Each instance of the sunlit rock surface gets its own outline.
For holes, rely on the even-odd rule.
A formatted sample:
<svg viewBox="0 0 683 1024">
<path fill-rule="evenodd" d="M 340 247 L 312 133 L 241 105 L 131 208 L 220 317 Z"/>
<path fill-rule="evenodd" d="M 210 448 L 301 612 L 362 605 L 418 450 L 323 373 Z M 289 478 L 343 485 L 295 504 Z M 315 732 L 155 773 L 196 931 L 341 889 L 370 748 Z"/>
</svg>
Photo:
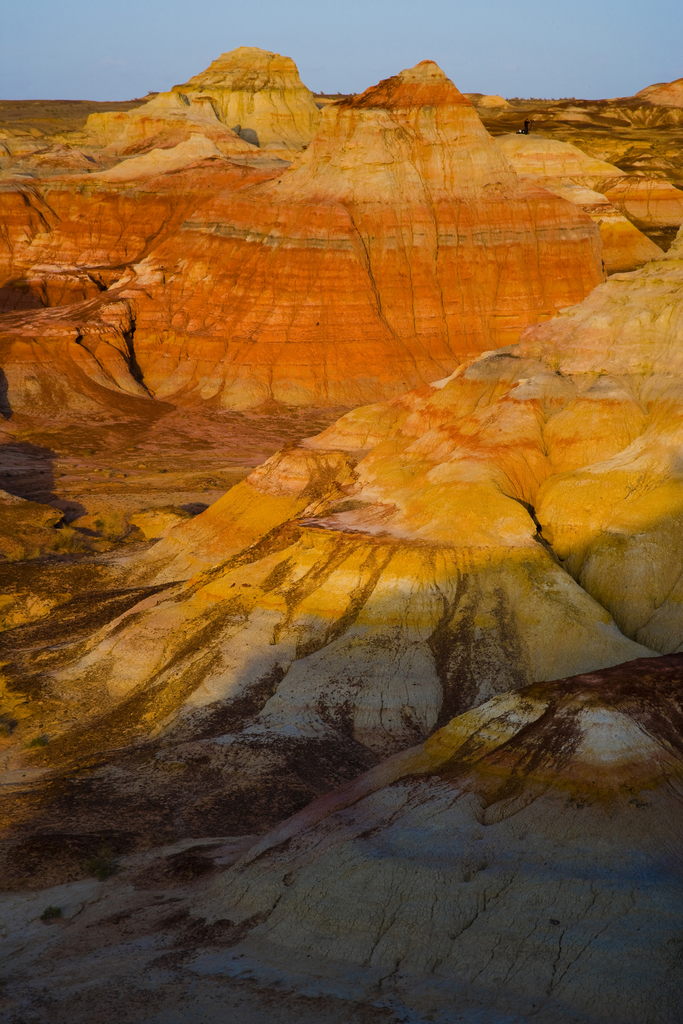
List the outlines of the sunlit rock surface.
<svg viewBox="0 0 683 1024">
<path fill-rule="evenodd" d="M 209 140 L 199 136 L 177 146 L 117 162 L 109 171 L 91 175 L 54 178 L 45 181 L 6 183 L 0 187 L 0 211 L 4 227 L 0 242 L 0 311 L 5 312 L 68 304 L 101 296 L 106 301 L 106 290 L 122 277 L 128 265 L 141 258 L 217 192 L 261 181 L 278 174 L 286 164 L 254 149 L 247 161 L 236 162 L 223 157 Z"/>
<path fill-rule="evenodd" d="M 427 61 L 357 96 L 326 107 L 320 132 L 292 167 L 267 184 L 217 197 L 135 268 L 123 292 L 134 303 L 137 323 L 136 353 L 149 390 L 163 400 L 237 408 L 255 406 L 271 398 L 287 404 L 353 404 L 390 396 L 449 372 L 470 355 L 516 340 L 522 329 L 583 298 L 602 278 L 597 229 L 577 207 L 519 179 L 483 128 L 474 109 L 434 63 Z"/>
<path fill-rule="evenodd" d="M 667 83 L 660 83 L 646 87 L 638 92 L 636 96 L 646 100 L 654 105 L 668 106 L 679 108 L 683 108 L 683 78 Z"/>
<path fill-rule="evenodd" d="M 638 204 L 643 202 L 644 195 L 656 195 L 658 203 L 663 203 L 665 193 L 672 208 L 665 214 L 663 206 L 659 217 L 678 225 L 683 219 L 683 194 L 665 182 L 642 179 L 633 180 L 616 166 L 589 156 L 575 146 L 535 134 L 516 134 L 497 137 L 497 143 L 520 176 L 537 181 L 556 194 L 576 204 L 599 225 L 602 243 L 602 259 L 607 273 L 632 270 L 663 254 L 662 249 L 641 231 L 607 197 L 608 192 L 620 207 L 624 198 L 629 197 L 629 215 L 645 214 Z"/>
<path fill-rule="evenodd" d="M 141 148 L 182 140 L 179 136 L 193 131 L 205 134 L 231 155 L 254 146 L 286 153 L 296 152 L 308 144 L 317 130 L 320 115 L 312 94 L 301 81 L 295 64 L 290 58 L 254 47 L 241 47 L 220 56 L 204 71 L 166 93 L 160 93 L 143 106 L 130 112 L 99 113 L 90 115 L 85 130 L 101 146 L 129 153 Z"/>
<path fill-rule="evenodd" d="M 528 102 L 474 95 L 476 111 L 430 61 L 326 109 L 318 137 L 305 148 L 318 116 L 289 59 L 243 48 L 149 105 L 103 112 L 115 135 L 95 145 L 92 134 L 19 129 L 2 142 L 3 212 L 0 338 L 0 739 L 2 928 L 12 965 L 1 969 L 0 1006 L 14 1023 L 185 1021 L 303 1024 L 501 1023 L 672 1024 L 678 1020 L 680 685 L 683 632 L 680 348 L 683 239 L 670 246 L 680 200 L 663 140 L 674 136 L 679 110 L 639 100 L 547 105 L 554 131 L 580 133 L 584 149 L 514 133 Z M 594 117 L 626 127 L 595 131 L 610 144 L 590 153 Z M 632 139 L 646 128 L 658 141 L 639 162 Z M 476 113 L 509 134 L 495 146 Z"/>
<path fill-rule="evenodd" d="M 7 769 L 39 764 L 57 772 L 105 747 L 120 750 L 146 736 L 155 753 L 148 775 L 149 832 L 157 836 L 167 800 L 181 800 L 184 829 L 196 821 L 201 806 L 231 822 L 227 830 L 260 827 L 317 793 L 309 767 L 322 763 L 327 780 L 349 778 L 362 766 L 423 739 L 443 722 L 495 696 L 530 684 L 682 649 L 679 446 L 680 448 L 679 339 L 683 264 L 678 243 L 661 259 L 632 274 L 613 276 L 581 304 L 526 332 L 518 345 L 478 357 L 446 379 L 382 404 L 356 409 L 308 441 L 283 449 L 203 513 L 170 529 L 145 556 L 128 560 L 128 594 L 114 620 L 81 633 L 77 645 L 60 645 L 65 625 L 55 616 L 48 655 L 37 655 L 31 643 L 9 676 L 13 688 L 27 674 L 41 690 L 40 720 L 52 737 L 47 748 L 24 753 L 39 720 L 29 712 L 7 743 Z M 106 771 L 90 778 L 94 794 L 109 786 L 118 815 L 134 814 L 138 770 L 126 753 L 114 783 Z M 169 760 L 193 765 L 196 788 L 181 790 L 165 766 Z M 112 812 L 87 804 L 102 829 Z M 267 792 L 271 818 L 260 801 Z"/>
</svg>

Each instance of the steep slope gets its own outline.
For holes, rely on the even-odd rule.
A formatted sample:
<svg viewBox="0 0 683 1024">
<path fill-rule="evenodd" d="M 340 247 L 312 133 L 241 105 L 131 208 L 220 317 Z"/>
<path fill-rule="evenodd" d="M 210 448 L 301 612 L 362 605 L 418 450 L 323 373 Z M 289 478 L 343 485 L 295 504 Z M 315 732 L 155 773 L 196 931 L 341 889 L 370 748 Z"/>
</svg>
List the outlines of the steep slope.
<svg viewBox="0 0 683 1024">
<path fill-rule="evenodd" d="M 148 387 L 157 397 L 187 404 L 208 401 L 219 407 L 253 407 L 272 397 L 287 404 L 351 404 L 388 397 L 450 371 L 465 357 L 516 340 L 521 329 L 584 297 L 601 278 L 598 231 L 580 210 L 531 183 L 521 183 L 482 127 L 473 107 L 433 63 L 427 61 L 357 96 L 325 108 L 320 133 L 294 166 L 269 183 L 219 198 L 140 264 L 122 293 L 135 304 L 140 364 Z"/>
</svg>

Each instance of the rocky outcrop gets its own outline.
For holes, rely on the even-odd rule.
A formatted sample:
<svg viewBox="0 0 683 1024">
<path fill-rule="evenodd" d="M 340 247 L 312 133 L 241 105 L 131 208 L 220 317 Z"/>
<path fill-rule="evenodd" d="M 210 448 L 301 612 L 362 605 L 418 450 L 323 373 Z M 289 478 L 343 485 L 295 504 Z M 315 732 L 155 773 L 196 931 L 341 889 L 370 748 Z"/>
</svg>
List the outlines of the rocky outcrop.
<svg viewBox="0 0 683 1024">
<path fill-rule="evenodd" d="M 481 356 L 443 380 L 385 403 L 356 410 L 305 443 L 281 451 L 202 514 L 175 527 L 137 565 L 134 585 L 156 588 L 75 651 L 57 655 L 44 679 L 45 692 L 77 693 L 79 730 L 57 732 L 49 755 L 57 764 L 62 754 L 139 736 L 139 722 L 178 756 L 209 758 L 207 764 L 235 768 L 244 757 L 272 795 L 304 785 L 298 768 L 305 751 L 334 750 L 338 772 L 364 757 L 383 756 L 423 738 L 446 719 L 494 696 L 532 683 L 682 648 L 679 467 L 681 402 L 678 345 L 683 265 L 678 246 L 634 275 L 615 275 L 580 305 L 527 332 L 517 346 Z M 232 775 L 231 801 L 253 780 Z"/>
<path fill-rule="evenodd" d="M 151 415 L 154 403 L 140 381 L 130 340 L 133 326 L 129 307 L 125 302 L 103 303 L 95 299 L 78 304 L 46 310 L 11 314 L 0 318 L 0 363 L 3 368 L 2 413 L 7 420 L 17 413 L 59 420 L 106 415 L 115 419 Z"/>
<path fill-rule="evenodd" d="M 683 223 L 683 191 L 664 180 L 634 176 L 610 182 L 604 190 L 604 194 L 617 208 L 621 210 L 642 230 L 677 227 Z"/>
<path fill-rule="evenodd" d="M 14 180 L 104 172 L 123 158 L 138 156 L 156 149 L 171 149 L 188 143 L 192 137 L 201 136 L 214 144 L 225 157 L 249 160 L 260 148 L 274 157 L 289 159 L 308 144 L 318 128 L 320 116 L 312 94 L 301 81 L 292 59 L 257 48 L 241 47 L 218 58 L 206 71 L 168 92 L 156 93 L 146 102 L 132 101 L 128 104 L 81 104 L 85 109 L 104 108 L 75 119 L 74 130 L 68 130 L 69 119 L 54 119 L 52 109 L 41 129 L 0 125 L 0 178 Z M 55 122 L 53 130 L 45 130 L 51 121 Z"/>
<path fill-rule="evenodd" d="M 132 585 L 153 588 L 74 651 L 59 648 L 42 677 L 45 696 L 69 693 L 78 729 L 56 725 L 49 763 L 140 738 L 139 726 L 177 756 L 206 757 L 211 770 L 232 771 L 229 802 L 238 808 L 257 777 L 279 807 L 290 792 L 311 793 L 300 766 L 328 750 L 338 773 L 350 772 L 360 758 L 383 756 L 424 738 L 444 721 L 502 692 L 682 647 L 679 446 L 681 412 L 679 346 L 683 265 L 678 242 L 666 256 L 634 274 L 614 275 L 581 304 L 526 332 L 518 345 L 477 357 L 447 378 L 392 400 L 356 410 L 307 442 L 281 451 L 204 513 L 173 528 L 137 566 Z M 252 766 L 241 776 L 241 758 Z"/>
<path fill-rule="evenodd" d="M 634 212 L 641 214 L 640 220 L 648 216 L 650 194 L 661 205 L 649 214 L 648 226 L 658 226 L 663 226 L 662 217 L 678 224 L 677 217 L 683 220 L 683 194 L 665 182 L 652 179 L 633 178 L 612 164 L 589 156 L 573 145 L 534 134 L 528 135 L 516 134 L 499 136 L 497 143 L 520 176 L 541 183 L 552 192 L 576 204 L 599 225 L 602 243 L 602 260 L 608 273 L 629 271 L 663 255 L 662 249 L 634 225 Z M 664 209 L 667 201 L 671 208 Z"/>
<path fill-rule="evenodd" d="M 654 105 L 669 107 L 683 107 L 683 77 L 668 83 L 660 83 L 646 87 L 638 92 L 636 96 Z"/>
<path fill-rule="evenodd" d="M 185 96 L 192 102 L 209 99 L 222 122 L 233 127 L 242 137 L 263 148 L 299 150 L 309 144 L 318 129 L 320 117 L 313 95 L 301 81 L 296 65 L 291 58 L 254 47 L 238 47 L 216 59 L 205 71 L 193 77 L 183 85 L 174 86 L 173 93 Z"/>
<path fill-rule="evenodd" d="M 359 95 L 326 108 L 320 133 L 294 166 L 267 184 L 218 197 L 135 269 L 123 292 L 136 307 L 138 357 L 148 386 L 157 397 L 187 404 L 203 402 L 230 409 L 256 406 L 271 398 L 290 405 L 349 405 L 387 397 L 444 374 L 473 354 L 514 341 L 525 327 L 584 297 L 601 278 L 597 231 L 581 210 L 530 183 L 521 182 L 484 130 L 473 108 L 433 63 L 425 62 Z"/>
<path fill-rule="evenodd" d="M 500 95 L 494 94 L 465 93 L 468 99 L 477 107 L 499 109 L 512 107 L 510 103 Z"/>
<path fill-rule="evenodd" d="M 41 891 L 5 892 L 0 899 L 8 933 L 3 946 L 4 1004 L 17 1019 L 87 1024 L 106 1002 L 110 1019 L 135 1024 L 151 1013 L 185 1024 L 225 1021 L 226 1009 L 247 1024 L 274 1018 L 285 1024 L 344 1024 L 352 1019 L 388 1023 L 518 1018 L 546 1024 L 605 1024 L 678 1024 L 681 992 L 678 950 L 681 925 L 680 835 L 683 762 L 683 669 L 681 656 L 645 660 L 500 696 L 449 722 L 423 744 L 401 752 L 317 800 L 267 835 L 243 834 L 167 840 L 154 851 L 131 851 L 129 837 L 115 837 L 105 849 L 95 823 L 88 835 L 49 834 L 19 843 L 5 861 L 6 886 L 21 871 L 25 890 L 44 878 Z M 182 775 L 186 793 L 202 767 L 168 760 L 165 777 Z M 88 784 L 72 777 L 67 785 L 71 805 L 89 801 Z M 214 822 L 205 803 L 203 825 Z M 95 877 L 83 877 L 84 860 Z M 137 755 L 149 763 L 149 749 Z"/>
<path fill-rule="evenodd" d="M 450 1020 L 454 1004 L 462 1014 L 511 1014 L 544 1022 L 621 1020 L 630 1024 L 676 1022 L 681 991 L 675 947 L 681 923 L 677 836 L 682 823 L 678 792 L 683 776 L 681 656 L 660 661 L 648 660 L 499 697 L 452 721 L 420 747 L 406 751 L 317 802 L 250 849 L 234 868 L 209 887 L 196 908 L 208 923 L 221 919 L 243 939 L 221 962 L 227 974 L 282 980 L 305 990 L 315 978 L 316 992 L 390 1005 L 418 1019 Z"/>
<path fill-rule="evenodd" d="M 320 115 L 312 94 L 302 83 L 295 64 L 290 58 L 254 47 L 240 47 L 222 55 L 203 72 L 168 92 L 158 94 L 144 106 L 129 112 L 95 113 L 88 118 L 85 133 L 100 145 L 124 154 L 132 154 L 152 148 L 166 148 L 184 141 L 192 134 L 203 134 L 216 143 L 224 154 L 248 153 L 254 146 L 285 154 L 299 151 L 310 142 L 318 127 Z"/>
<path fill-rule="evenodd" d="M 223 157 L 211 141 L 201 136 L 172 148 L 157 151 L 122 161 L 103 174 L 55 178 L 46 181 L 6 183 L 0 191 L 0 213 L 6 228 L 0 240 L 0 312 L 66 304 L 96 297 L 123 276 L 126 266 L 145 255 L 157 243 L 180 227 L 186 217 L 219 192 L 271 178 L 285 166 L 278 158 L 261 157 L 256 149 L 249 161 L 236 163 Z"/>
</svg>

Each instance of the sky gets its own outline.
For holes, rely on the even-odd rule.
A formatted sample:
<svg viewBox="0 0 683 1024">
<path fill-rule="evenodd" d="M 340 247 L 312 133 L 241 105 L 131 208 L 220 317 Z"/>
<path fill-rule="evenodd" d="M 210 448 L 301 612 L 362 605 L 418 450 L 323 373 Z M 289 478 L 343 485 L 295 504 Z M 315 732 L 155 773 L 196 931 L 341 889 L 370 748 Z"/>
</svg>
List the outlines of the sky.
<svg viewBox="0 0 683 1024">
<path fill-rule="evenodd" d="M 257 46 L 293 57 L 304 81 L 313 91 L 355 93 L 426 58 L 435 60 L 462 91 L 496 93 L 504 96 L 602 98 L 630 95 L 649 84 L 683 77 L 683 0 L 428 0 L 184 0 L 34 0 L 21 4 L 3 0 L 0 33 L 0 98 L 124 100 L 171 88 L 204 69 L 219 54 L 241 45 Z"/>
</svg>

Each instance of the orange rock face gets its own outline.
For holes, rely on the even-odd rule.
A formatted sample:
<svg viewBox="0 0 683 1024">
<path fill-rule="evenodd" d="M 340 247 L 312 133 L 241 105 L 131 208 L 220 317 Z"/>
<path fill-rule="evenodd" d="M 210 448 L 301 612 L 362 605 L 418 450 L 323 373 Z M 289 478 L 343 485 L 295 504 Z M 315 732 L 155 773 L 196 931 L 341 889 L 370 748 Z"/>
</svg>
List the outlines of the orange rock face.
<svg viewBox="0 0 683 1024">
<path fill-rule="evenodd" d="M 132 324 L 129 307 L 126 302 L 104 303 L 93 299 L 64 307 L 10 314 L 0 318 L 0 364 L 3 368 L 4 393 L 0 402 L 0 413 L 9 419 L 16 413 L 58 417 L 85 417 L 103 413 L 120 420 L 153 414 L 154 403 L 137 377 L 128 341 Z"/>
<path fill-rule="evenodd" d="M 387 397 L 452 371 L 464 357 L 515 341 L 524 328 L 581 299 L 601 280 L 598 230 L 582 211 L 532 183 L 521 182 L 486 132 L 473 108 L 434 63 L 427 61 L 353 98 L 327 107 L 319 134 L 294 165 L 271 182 L 215 198 L 139 265 L 122 293 L 132 301 L 137 321 L 136 352 L 148 386 L 156 397 L 186 403 L 209 401 L 221 407 L 245 408 L 272 398 L 290 404 L 353 404 Z"/>
<path fill-rule="evenodd" d="M 250 163 L 235 163 L 220 156 L 188 158 L 188 165 L 165 173 L 154 165 L 153 154 L 119 164 L 104 175 L 64 177 L 39 182 L 6 184 L 0 192 L 0 215 L 5 229 L 0 237 L 0 312 L 56 305 L 93 298 L 121 276 L 127 264 L 146 255 L 146 251 L 180 226 L 186 217 L 216 193 L 269 178 L 286 165 L 276 159 L 260 157 L 257 149 Z M 166 161 L 184 147 L 180 145 L 174 149 L 160 151 Z M 148 161 L 149 167 L 141 168 L 138 161 Z"/>
</svg>

